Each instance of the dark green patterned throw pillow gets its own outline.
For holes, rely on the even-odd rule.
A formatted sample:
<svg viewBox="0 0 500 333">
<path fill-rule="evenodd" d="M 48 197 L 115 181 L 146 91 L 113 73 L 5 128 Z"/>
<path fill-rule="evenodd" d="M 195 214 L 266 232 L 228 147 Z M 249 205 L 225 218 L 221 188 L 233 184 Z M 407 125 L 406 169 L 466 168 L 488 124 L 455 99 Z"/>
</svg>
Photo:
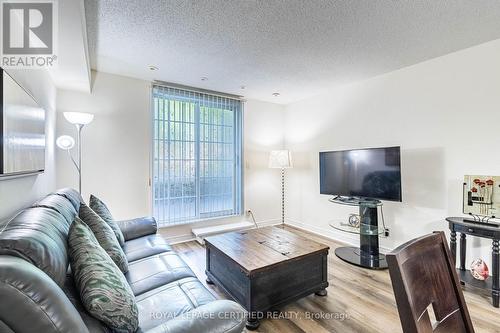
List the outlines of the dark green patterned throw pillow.
<svg viewBox="0 0 500 333">
<path fill-rule="evenodd" d="M 100 245 L 108 254 L 114 262 L 120 269 L 124 273 L 128 272 L 128 262 L 124 253 L 113 231 L 109 225 L 97 214 L 89 207 L 85 203 L 81 203 L 79 211 L 79 217 L 88 226 L 89 226 Z"/>
<path fill-rule="evenodd" d="M 108 223 L 113 230 L 118 240 L 119 244 L 123 247 L 125 242 L 124 237 L 119 227 L 115 222 L 113 217 L 105 203 L 98 198 L 91 194 L 89 204 L 90 208 L 101 217 L 104 221 Z"/>
<path fill-rule="evenodd" d="M 136 331 L 138 327 L 138 310 L 134 296 L 124 276 L 119 269 L 98 242 L 90 228 L 82 221 L 77 216 L 69 229 L 68 242 L 69 256 L 75 283 L 80 293 L 81 300 L 85 308 L 92 316 L 106 324 L 110 328 L 116 332 L 123 333 Z"/>
</svg>

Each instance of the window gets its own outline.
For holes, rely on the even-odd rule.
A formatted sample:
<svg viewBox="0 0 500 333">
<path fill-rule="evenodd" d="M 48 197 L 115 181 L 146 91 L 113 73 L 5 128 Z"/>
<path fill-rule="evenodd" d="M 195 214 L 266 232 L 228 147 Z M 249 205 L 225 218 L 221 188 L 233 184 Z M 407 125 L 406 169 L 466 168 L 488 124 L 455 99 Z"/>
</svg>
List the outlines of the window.
<svg viewBox="0 0 500 333">
<path fill-rule="evenodd" d="M 204 219 L 241 214 L 242 200 L 242 187 L 241 183 L 242 173 L 241 161 L 242 157 L 242 101 L 231 97 L 224 97 L 176 88 L 154 85 L 153 90 L 154 131 L 152 160 L 153 166 L 153 212 L 160 225 L 180 224 Z"/>
</svg>

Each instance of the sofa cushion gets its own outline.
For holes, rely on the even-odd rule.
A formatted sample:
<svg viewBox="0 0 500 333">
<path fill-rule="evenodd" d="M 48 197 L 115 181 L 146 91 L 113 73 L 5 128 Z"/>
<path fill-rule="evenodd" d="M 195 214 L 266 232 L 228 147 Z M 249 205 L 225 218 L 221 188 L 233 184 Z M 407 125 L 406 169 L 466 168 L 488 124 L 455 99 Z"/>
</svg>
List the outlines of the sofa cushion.
<svg viewBox="0 0 500 333">
<path fill-rule="evenodd" d="M 15 256 L 24 259 L 43 271 L 55 281 L 60 287 L 64 284 L 66 273 L 68 266 L 67 243 L 67 237 L 69 229 L 69 224 L 65 218 L 59 213 L 53 209 L 41 207 L 25 209 L 1 227 L 0 228 L 0 254 Z"/>
<path fill-rule="evenodd" d="M 70 201 L 73 206 L 77 212 L 79 210 L 80 204 L 83 200 L 79 192 L 71 188 L 63 188 L 65 189 L 60 189 L 53 193 L 55 194 L 63 197 Z"/>
<path fill-rule="evenodd" d="M 201 282 L 194 277 L 188 277 L 167 284 L 136 297 L 136 300 L 139 312 L 139 326 L 142 331 L 146 331 L 162 324 L 182 314 L 215 300 L 215 297 L 203 286 Z"/>
<path fill-rule="evenodd" d="M 120 269 L 124 273 L 128 272 L 128 263 L 125 255 L 112 229 L 103 219 L 84 203 L 81 203 L 79 214 L 80 219 L 84 221 L 87 226 L 89 226 L 100 245 L 106 251 L 113 261 Z"/>
<path fill-rule="evenodd" d="M 43 207 L 55 210 L 64 216 L 68 223 L 71 224 L 77 214 L 77 211 L 69 200 L 64 197 L 54 194 L 52 194 L 47 196 L 43 199 L 35 203 L 32 207 Z"/>
<path fill-rule="evenodd" d="M 124 276 L 106 252 L 102 249 L 89 227 L 77 217 L 70 228 L 68 237 L 69 255 L 75 283 L 80 293 L 83 305 L 91 315 L 100 320 L 116 332 L 135 332 L 138 327 L 138 311 L 133 294 Z"/>
<path fill-rule="evenodd" d="M 130 262 L 166 252 L 172 251 L 172 249 L 164 238 L 157 234 L 145 236 L 125 242 L 123 249 L 128 260 Z"/>
<path fill-rule="evenodd" d="M 117 223 L 115 222 L 113 217 L 105 203 L 98 198 L 91 194 L 89 204 L 90 208 L 99 215 L 102 219 L 108 223 L 113 230 L 118 240 L 119 244 L 123 247 L 125 242 L 124 237 Z"/>
<path fill-rule="evenodd" d="M 88 313 L 81 302 L 79 292 L 75 286 L 73 277 L 71 271 L 67 275 L 65 283 L 63 288 L 63 291 L 81 317 L 89 332 L 96 333 L 108 333 L 109 331 L 107 327 L 103 323 L 92 316 Z"/>
<path fill-rule="evenodd" d="M 229 300 L 216 300 L 206 304 L 202 305 L 192 310 L 165 322 L 154 328 L 147 331 L 147 333 L 188 333 L 199 332 L 242 333 L 245 329 L 246 320 L 248 316 L 246 311 L 237 303 Z"/>
<path fill-rule="evenodd" d="M 125 276 L 136 296 L 161 286 L 186 277 L 195 277 L 195 275 L 184 261 L 174 252 L 168 252 L 142 259 L 129 263 L 129 271 Z"/>
</svg>

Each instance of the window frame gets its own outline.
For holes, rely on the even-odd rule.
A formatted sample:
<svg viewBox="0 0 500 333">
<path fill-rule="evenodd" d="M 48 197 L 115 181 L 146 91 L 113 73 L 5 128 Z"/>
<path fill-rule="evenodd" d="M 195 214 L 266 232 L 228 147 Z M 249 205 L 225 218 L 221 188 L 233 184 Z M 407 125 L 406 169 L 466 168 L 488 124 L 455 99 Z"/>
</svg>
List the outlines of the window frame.
<svg viewBox="0 0 500 333">
<path fill-rule="evenodd" d="M 151 214 L 156 217 L 159 227 L 169 227 L 240 216 L 244 215 L 244 189 L 243 185 L 244 173 L 244 151 L 243 147 L 244 141 L 244 100 L 239 96 L 228 95 L 201 89 L 167 84 L 169 85 L 153 83 L 150 90 L 151 133 L 150 172 L 149 184 L 150 190 L 150 204 Z M 155 116 L 155 98 L 162 94 L 169 96 L 163 100 L 171 100 L 194 103 L 195 150 L 195 190 L 195 218 L 189 219 L 170 220 L 169 218 L 163 219 L 155 216 L 156 185 L 155 165 L 157 156 L 155 150 L 155 141 L 172 142 L 169 140 L 157 138 L 155 128 L 158 120 Z M 232 166 L 233 172 L 232 178 L 233 186 L 232 193 L 233 207 L 230 213 L 224 215 L 224 210 L 216 212 L 222 214 L 215 216 L 206 216 L 214 212 L 202 214 L 200 203 L 201 193 L 200 160 L 200 153 L 202 142 L 200 137 L 202 123 L 200 119 L 202 107 L 217 108 L 224 110 L 224 105 L 218 103 L 219 99 L 229 100 L 229 110 L 233 111 L 233 141 L 234 152 L 233 157 L 234 161 Z M 169 88 L 175 92 L 172 96 L 166 92 Z M 165 120 L 163 124 L 169 124 L 170 120 Z M 171 179 L 164 176 L 163 181 Z M 202 100 L 206 97 L 210 97 L 206 100 Z"/>
</svg>

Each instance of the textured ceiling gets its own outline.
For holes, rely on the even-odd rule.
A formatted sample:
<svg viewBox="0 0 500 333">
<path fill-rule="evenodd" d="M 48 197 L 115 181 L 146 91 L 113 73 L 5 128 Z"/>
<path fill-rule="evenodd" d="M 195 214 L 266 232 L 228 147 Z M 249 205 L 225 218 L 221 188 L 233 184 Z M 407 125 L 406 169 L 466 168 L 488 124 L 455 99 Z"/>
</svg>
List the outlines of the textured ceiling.
<svg viewBox="0 0 500 333">
<path fill-rule="evenodd" d="M 321 0 L 138 0 L 85 0 L 91 67 L 101 71 L 150 80 L 155 79 L 242 95 L 249 98 L 282 103 L 289 103 L 318 93 L 333 86 L 358 81 L 491 40 L 500 38 L 500 0 L 353 0 L 349 1 Z M 160 69 L 154 73 L 147 69 L 151 63 Z M 279 92 L 281 96 L 273 97 L 272 92 Z M 207 81 L 201 81 L 200 77 L 208 77 Z"/>
</svg>

